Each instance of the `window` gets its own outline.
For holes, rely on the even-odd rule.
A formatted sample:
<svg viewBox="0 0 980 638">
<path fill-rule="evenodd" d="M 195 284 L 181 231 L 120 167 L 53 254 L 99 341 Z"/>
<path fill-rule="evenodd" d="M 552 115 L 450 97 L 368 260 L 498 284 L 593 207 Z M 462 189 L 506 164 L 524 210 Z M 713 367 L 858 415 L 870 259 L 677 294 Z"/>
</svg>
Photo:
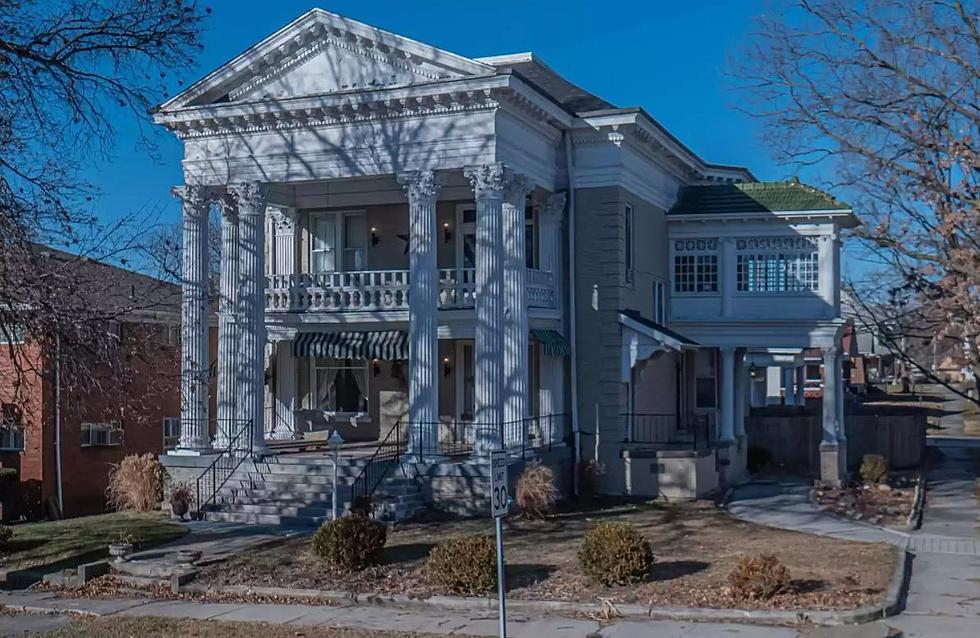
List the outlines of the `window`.
<svg viewBox="0 0 980 638">
<path fill-rule="evenodd" d="M 666 311 L 665 286 L 662 280 L 657 279 L 653 281 L 653 317 L 654 321 L 662 325 L 666 324 Z"/>
<path fill-rule="evenodd" d="M 624 218 L 625 252 L 625 279 L 627 283 L 632 282 L 634 275 L 633 271 L 634 267 L 634 212 L 632 207 L 628 203 L 625 207 Z"/>
<path fill-rule="evenodd" d="M 718 289 L 718 270 L 717 239 L 688 239 L 674 241 L 674 261 L 673 265 L 674 291 L 681 293 L 716 293 Z"/>
<path fill-rule="evenodd" d="M 21 410 L 13 404 L 8 403 L 4 403 L 0 405 L 0 449 L 11 451 L 19 451 L 24 449 L 24 435 Z"/>
<path fill-rule="evenodd" d="M 367 231 L 366 219 L 364 213 L 323 213 L 310 216 L 310 264 L 313 272 L 329 272 L 365 270 L 367 266 L 366 259 Z"/>
<path fill-rule="evenodd" d="M 81 442 L 81 447 L 91 447 L 114 446 L 121 445 L 122 431 L 120 427 L 115 423 L 100 422 L 98 423 L 82 423 L 81 427 L 82 431 Z"/>
<path fill-rule="evenodd" d="M 696 380 L 696 408 L 716 408 L 716 383 L 714 377 L 698 377 Z"/>
<path fill-rule="evenodd" d="M 164 448 L 168 450 L 174 449 L 178 447 L 180 439 L 180 419 L 177 417 L 163 417 L 163 428 Z"/>
<path fill-rule="evenodd" d="M 804 237 L 773 237 L 767 238 L 738 239 L 735 246 L 739 252 L 736 257 L 736 287 L 738 292 L 784 292 L 817 291 L 819 286 L 819 263 L 817 249 L 812 239 Z"/>
<path fill-rule="evenodd" d="M 21 325 L 16 325 L 4 324 L 0 326 L 0 344 L 16 344 L 23 343 L 25 334 L 25 328 Z"/>
<path fill-rule="evenodd" d="M 160 326 L 159 336 L 161 345 L 167 347 L 176 347 L 180 345 L 180 325 L 174 324 L 165 324 Z"/>
<path fill-rule="evenodd" d="M 313 408 L 319 410 L 344 413 L 365 413 L 368 409 L 368 361 L 362 360 L 316 357 L 312 359 L 314 384 Z"/>
</svg>

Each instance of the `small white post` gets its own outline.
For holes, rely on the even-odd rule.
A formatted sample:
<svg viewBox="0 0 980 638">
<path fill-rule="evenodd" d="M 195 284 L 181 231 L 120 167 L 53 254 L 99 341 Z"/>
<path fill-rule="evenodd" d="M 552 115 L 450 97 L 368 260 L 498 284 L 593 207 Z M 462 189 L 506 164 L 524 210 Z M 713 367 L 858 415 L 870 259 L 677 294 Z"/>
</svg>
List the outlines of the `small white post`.
<svg viewBox="0 0 980 638">
<path fill-rule="evenodd" d="M 342 445 L 344 441 L 338 431 L 334 430 L 328 439 L 328 443 L 332 451 L 333 466 L 332 489 L 332 520 L 336 521 L 338 518 L 338 471 L 339 457 Z"/>
</svg>

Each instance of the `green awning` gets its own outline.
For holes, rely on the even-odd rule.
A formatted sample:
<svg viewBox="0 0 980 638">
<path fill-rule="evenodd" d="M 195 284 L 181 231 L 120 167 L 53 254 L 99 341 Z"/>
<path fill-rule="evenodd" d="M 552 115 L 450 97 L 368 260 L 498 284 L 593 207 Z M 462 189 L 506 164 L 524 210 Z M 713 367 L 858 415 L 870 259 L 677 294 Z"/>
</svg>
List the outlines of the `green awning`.
<svg viewBox="0 0 980 638">
<path fill-rule="evenodd" d="M 293 341 L 291 349 L 293 357 L 314 356 L 348 359 L 356 359 L 407 360 L 409 352 L 408 340 L 405 331 L 384 331 L 337 332 L 323 333 L 299 333 Z"/>
<path fill-rule="evenodd" d="M 548 356 L 560 357 L 569 356 L 571 353 L 570 343 L 559 332 L 549 329 L 532 329 L 530 332 L 532 337 L 541 344 L 544 354 Z"/>
</svg>

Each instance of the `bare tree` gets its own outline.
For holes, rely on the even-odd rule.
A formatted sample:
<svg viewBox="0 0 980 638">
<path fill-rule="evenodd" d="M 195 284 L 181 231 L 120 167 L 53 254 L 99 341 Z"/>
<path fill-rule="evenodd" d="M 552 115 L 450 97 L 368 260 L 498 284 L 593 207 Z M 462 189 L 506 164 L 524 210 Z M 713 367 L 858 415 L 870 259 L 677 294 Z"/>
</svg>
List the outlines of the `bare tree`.
<svg viewBox="0 0 980 638">
<path fill-rule="evenodd" d="M 0 340 L 17 375 L 42 372 L 45 362 L 32 355 L 33 349 L 14 346 L 21 343 L 36 345 L 41 353 L 61 348 L 65 377 L 80 386 L 113 376 L 136 350 L 121 348 L 111 325 L 163 306 L 172 307 L 172 287 L 146 278 L 138 285 L 120 282 L 103 263 L 127 266 L 149 238 L 148 230 L 135 216 L 118 216 L 113 224 L 102 223 L 92 210 L 99 191 L 82 175 L 111 155 L 118 123 L 127 119 L 136 123 L 142 147 L 154 154 L 148 119 L 149 108 L 168 94 L 179 81 L 174 75 L 188 71 L 200 46 L 199 35 L 207 10 L 193 0 L 0 0 Z M 66 252 L 46 250 L 48 244 L 64 248 Z"/>
<path fill-rule="evenodd" d="M 975 347 L 980 330 L 980 94 L 980 13 L 976 0 L 797 0 L 780 3 L 774 12 L 759 18 L 755 32 L 732 66 L 746 100 L 742 107 L 764 121 L 766 138 L 779 161 L 804 167 L 819 166 L 829 178 L 827 186 L 843 191 L 865 223 L 856 233 L 863 246 L 861 273 L 849 284 L 870 325 L 877 328 L 898 357 L 937 382 L 942 382 L 918 348 L 902 348 L 903 337 L 960 342 L 969 368 L 978 370 L 980 355 Z M 886 326 L 901 326 L 901 330 L 882 330 Z"/>
</svg>

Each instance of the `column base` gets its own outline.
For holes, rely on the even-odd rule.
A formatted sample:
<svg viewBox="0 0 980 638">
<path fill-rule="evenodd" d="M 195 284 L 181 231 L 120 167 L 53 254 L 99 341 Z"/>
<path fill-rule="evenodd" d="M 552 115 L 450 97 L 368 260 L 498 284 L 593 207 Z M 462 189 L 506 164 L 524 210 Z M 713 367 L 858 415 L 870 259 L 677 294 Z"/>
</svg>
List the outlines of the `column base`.
<svg viewBox="0 0 980 638">
<path fill-rule="evenodd" d="M 846 462 L 846 441 L 838 441 L 836 442 L 821 442 L 820 447 L 820 482 L 831 487 L 843 487 L 848 481 Z"/>
<path fill-rule="evenodd" d="M 729 484 L 736 479 L 737 471 L 738 443 L 734 438 L 715 441 L 719 483 L 724 486 Z"/>
</svg>

